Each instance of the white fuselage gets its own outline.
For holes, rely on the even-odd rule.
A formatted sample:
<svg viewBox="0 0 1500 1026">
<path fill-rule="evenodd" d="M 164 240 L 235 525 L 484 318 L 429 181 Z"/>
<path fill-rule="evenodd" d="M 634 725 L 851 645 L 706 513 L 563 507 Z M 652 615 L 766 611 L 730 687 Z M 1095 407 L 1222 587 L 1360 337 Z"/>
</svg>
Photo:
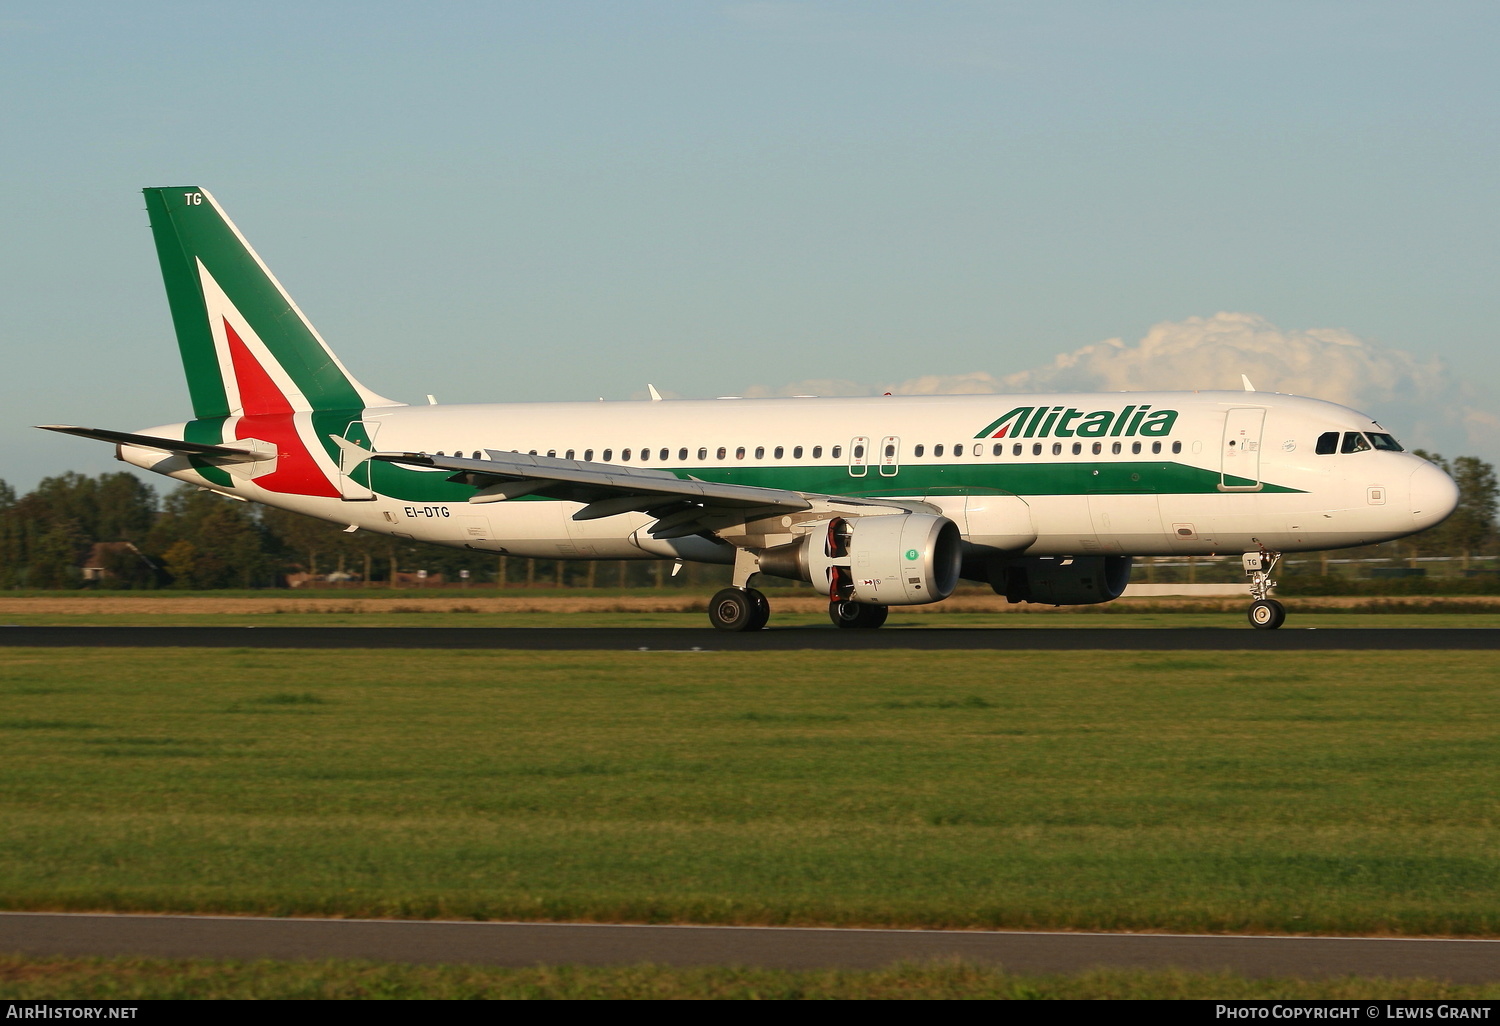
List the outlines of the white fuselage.
<svg viewBox="0 0 1500 1026">
<path fill-rule="evenodd" d="M 923 499 L 956 522 L 971 553 L 1038 556 L 1214 554 L 1257 550 L 1304 551 L 1374 543 L 1408 535 L 1442 520 L 1453 508 L 1457 490 L 1444 472 L 1409 452 L 1374 450 L 1318 454 L 1316 440 L 1330 432 L 1382 432 L 1370 418 L 1348 408 L 1307 398 L 1260 392 L 1085 393 L 1081 394 L 745 399 L 381 407 L 357 413 L 375 450 L 449 455 L 517 451 L 833 495 Z M 724 562 L 726 548 L 700 538 L 654 540 L 641 531 L 653 521 L 642 512 L 575 522 L 578 503 L 529 498 L 479 504 L 466 501 L 473 489 L 448 482 L 449 471 L 398 468 L 343 474 L 309 414 L 298 414 L 298 431 L 337 496 L 300 494 L 263 488 L 264 470 L 209 479 L 187 459 L 124 445 L 121 459 L 239 497 L 360 528 L 449 546 L 546 558 L 682 558 Z M 223 440 L 255 438 L 253 418 L 228 418 Z M 184 438 L 185 424 L 149 429 L 149 435 Z M 1019 410 L 1042 411 L 1017 415 L 999 429 L 997 419 Z M 1144 411 L 1175 413 L 1151 423 Z"/>
</svg>

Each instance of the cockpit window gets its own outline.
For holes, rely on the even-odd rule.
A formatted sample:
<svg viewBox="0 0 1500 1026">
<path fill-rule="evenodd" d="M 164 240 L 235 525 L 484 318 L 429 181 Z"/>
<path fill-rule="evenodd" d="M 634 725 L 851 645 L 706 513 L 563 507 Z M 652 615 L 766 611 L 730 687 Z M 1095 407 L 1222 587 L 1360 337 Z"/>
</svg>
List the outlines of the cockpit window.
<svg viewBox="0 0 1500 1026">
<path fill-rule="evenodd" d="M 1321 455 L 1333 454 L 1337 452 L 1340 432 L 1332 431 L 1323 433 L 1319 437 L 1316 444 L 1316 454 Z"/>
<path fill-rule="evenodd" d="M 1346 454 L 1369 450 L 1373 447 L 1361 432 L 1345 432 L 1341 449 L 1341 453 Z"/>
<path fill-rule="evenodd" d="M 1403 447 L 1394 437 L 1387 433 L 1369 432 L 1368 437 L 1375 449 L 1389 451 L 1404 451 Z"/>
</svg>

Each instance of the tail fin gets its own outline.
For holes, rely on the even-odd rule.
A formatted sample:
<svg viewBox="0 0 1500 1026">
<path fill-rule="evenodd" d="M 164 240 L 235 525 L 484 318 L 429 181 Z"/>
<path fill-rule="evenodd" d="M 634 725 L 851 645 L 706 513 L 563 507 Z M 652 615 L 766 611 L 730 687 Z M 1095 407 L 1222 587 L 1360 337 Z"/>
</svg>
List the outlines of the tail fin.
<svg viewBox="0 0 1500 1026">
<path fill-rule="evenodd" d="M 347 371 L 209 193 L 196 187 L 143 189 L 196 418 L 392 406 L 400 404 L 368 390 Z"/>
</svg>

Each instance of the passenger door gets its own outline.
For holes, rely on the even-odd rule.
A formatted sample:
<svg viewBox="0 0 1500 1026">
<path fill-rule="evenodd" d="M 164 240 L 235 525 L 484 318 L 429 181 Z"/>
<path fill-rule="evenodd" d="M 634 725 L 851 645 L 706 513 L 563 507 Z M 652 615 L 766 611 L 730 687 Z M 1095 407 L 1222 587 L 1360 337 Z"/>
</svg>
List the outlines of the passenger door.
<svg viewBox="0 0 1500 1026">
<path fill-rule="evenodd" d="M 1221 451 L 1221 481 L 1218 487 L 1220 491 L 1257 491 L 1261 489 L 1260 472 L 1260 445 L 1265 412 L 1265 408 L 1233 408 L 1227 412 Z"/>
<path fill-rule="evenodd" d="M 352 450 L 339 447 L 339 480 L 340 494 L 343 501 L 373 501 L 377 496 L 372 489 L 371 462 Z M 374 449 L 373 440 L 380 426 L 380 422 L 358 421 L 350 424 L 344 433 L 344 438 L 359 445 L 363 450 L 370 451 Z"/>
</svg>

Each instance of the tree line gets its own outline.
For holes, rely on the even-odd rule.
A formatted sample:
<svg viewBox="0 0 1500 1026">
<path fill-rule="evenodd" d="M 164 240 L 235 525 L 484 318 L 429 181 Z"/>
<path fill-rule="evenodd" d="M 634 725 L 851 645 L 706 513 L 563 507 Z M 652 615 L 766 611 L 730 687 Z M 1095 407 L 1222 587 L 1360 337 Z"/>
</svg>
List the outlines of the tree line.
<svg viewBox="0 0 1500 1026">
<path fill-rule="evenodd" d="M 153 486 L 125 471 L 90 477 L 72 472 L 44 479 L 24 497 L 0 480 L 0 588 L 57 589 L 88 587 L 115 589 L 179 588 L 196 590 L 276 588 L 305 576 L 326 580 L 420 586 L 426 582 L 554 586 L 646 587 L 670 582 L 669 565 L 639 560 L 606 564 L 504 557 L 414 542 L 366 531 L 346 532 L 339 525 L 235 499 L 189 485 L 180 485 L 160 496 Z M 671 583 L 698 583 L 699 570 Z"/>
<path fill-rule="evenodd" d="M 92 477 L 72 472 L 44 479 L 24 497 L 0 480 L 0 588 L 59 589 L 83 587 L 212 589 L 283 587 L 292 573 L 370 583 L 410 583 L 425 570 L 427 579 L 522 586 L 658 587 L 668 583 L 695 585 L 719 579 L 718 569 L 688 565 L 688 572 L 673 581 L 662 562 L 636 561 L 612 563 L 508 558 L 408 541 L 366 531 L 349 532 L 323 521 L 230 498 L 185 484 L 162 495 L 135 475 L 121 471 Z M 1460 556 L 1464 562 L 1495 555 L 1500 492 L 1493 466 L 1475 456 L 1450 459 L 1417 450 L 1455 477 L 1461 492 L 1459 508 L 1445 523 L 1404 540 L 1347 554 L 1380 557 Z"/>
</svg>

